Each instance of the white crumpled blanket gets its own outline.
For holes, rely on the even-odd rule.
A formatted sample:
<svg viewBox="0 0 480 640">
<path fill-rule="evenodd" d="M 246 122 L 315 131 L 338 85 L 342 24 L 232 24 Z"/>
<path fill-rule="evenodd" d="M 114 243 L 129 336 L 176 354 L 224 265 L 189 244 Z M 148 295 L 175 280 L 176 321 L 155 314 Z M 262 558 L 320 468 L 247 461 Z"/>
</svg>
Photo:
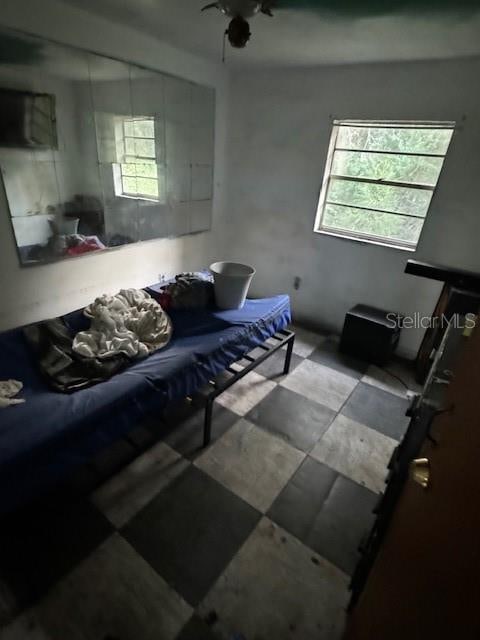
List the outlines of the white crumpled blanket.
<svg viewBox="0 0 480 640">
<path fill-rule="evenodd" d="M 85 357 L 106 358 L 120 354 L 124 354 L 130 358 L 143 357 L 167 345 L 171 337 L 172 331 L 172 325 L 170 319 L 157 301 L 144 291 L 133 289 L 122 290 L 114 296 L 104 295 L 98 298 L 84 310 L 84 314 L 91 319 L 90 330 L 77 333 L 73 342 L 73 348 L 75 352 Z"/>
<path fill-rule="evenodd" d="M 15 380 L 11 379 L 4 381 L 0 381 L 0 408 L 4 408 L 8 406 L 13 405 L 24 403 L 26 401 L 23 399 L 13 397 L 23 388 L 22 382 Z"/>
</svg>

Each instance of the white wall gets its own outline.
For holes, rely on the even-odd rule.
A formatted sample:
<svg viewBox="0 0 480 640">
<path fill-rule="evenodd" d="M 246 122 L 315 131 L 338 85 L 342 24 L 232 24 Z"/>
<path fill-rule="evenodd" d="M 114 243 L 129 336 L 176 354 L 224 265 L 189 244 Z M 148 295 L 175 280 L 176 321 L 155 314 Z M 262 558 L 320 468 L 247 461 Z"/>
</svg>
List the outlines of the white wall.
<svg viewBox="0 0 480 640">
<path fill-rule="evenodd" d="M 121 287 L 139 287 L 157 281 L 160 273 L 170 275 L 185 269 L 192 269 L 204 266 L 216 243 L 213 231 L 180 238 L 150 241 L 95 255 L 90 255 L 54 264 L 20 269 L 12 233 L 4 190 L 0 186 L 0 282 L 2 297 L 0 312 L 0 330 L 59 314 L 84 305 L 103 292 L 114 292 Z M 157 69 L 216 89 L 215 195 L 214 199 L 213 230 L 223 208 L 224 190 L 224 150 L 226 126 L 226 73 L 223 66 L 209 63 L 126 27 L 120 26 L 51 0 L 2 0 L 0 24 L 68 44 Z"/>
<path fill-rule="evenodd" d="M 294 314 L 299 321 L 340 332 L 346 310 L 360 302 L 405 313 L 431 313 L 440 288 L 439 284 L 403 274 L 406 259 L 413 258 L 480 271 L 480 84 L 480 59 L 459 61 L 325 67 L 312 70 L 240 72 L 232 78 L 230 90 L 231 105 L 228 132 L 228 153 L 227 218 L 224 223 L 230 237 L 223 256 L 247 262 L 258 268 L 253 285 L 253 292 L 262 296 L 282 291 L 291 293 Z M 329 140 L 332 118 L 455 120 L 458 125 L 417 251 L 413 253 L 314 234 L 313 225 Z M 405 356 L 415 354 L 423 331 L 403 331 L 401 350 Z M 292 289 L 295 276 L 301 277 L 300 290 Z"/>
<path fill-rule="evenodd" d="M 6 196 L 0 188 L 0 282 L 1 286 L 0 329 L 55 315 L 88 303 L 96 295 L 130 286 L 142 286 L 158 279 L 159 275 L 195 268 L 223 258 L 243 260 L 257 266 L 252 293 L 264 295 L 285 291 L 291 294 L 296 319 L 340 332 L 346 310 L 359 301 L 406 313 L 431 311 L 441 285 L 402 274 L 409 256 L 479 271 L 480 216 L 477 212 L 480 193 L 480 131 L 479 60 L 325 67 L 316 69 L 238 72 L 228 87 L 225 69 L 136 32 L 51 0 L 2 0 L 0 24 L 150 67 L 217 88 L 215 192 L 212 232 L 133 245 L 114 251 L 32 268 L 20 268 L 9 222 Z M 416 254 L 318 235 L 312 229 L 330 133 L 330 122 L 334 117 L 457 120 L 458 126 L 434 201 Z M 403 332 L 402 352 L 413 356 L 422 332 Z M 302 278 L 299 291 L 292 289 L 295 276 Z M 224 153 L 228 141 L 227 164 Z"/>
</svg>

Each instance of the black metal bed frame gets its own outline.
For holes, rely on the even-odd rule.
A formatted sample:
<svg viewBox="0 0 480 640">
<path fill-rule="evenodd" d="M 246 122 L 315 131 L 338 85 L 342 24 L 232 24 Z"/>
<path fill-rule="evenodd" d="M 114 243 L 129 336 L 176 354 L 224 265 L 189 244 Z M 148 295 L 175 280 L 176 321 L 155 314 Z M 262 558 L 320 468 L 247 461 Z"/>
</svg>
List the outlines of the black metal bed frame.
<svg viewBox="0 0 480 640">
<path fill-rule="evenodd" d="M 256 358 L 249 354 L 245 355 L 240 359 L 250 363 L 239 371 L 232 368 L 232 365 L 224 369 L 233 375 L 227 379 L 213 379 L 208 382 L 212 389 L 205 394 L 206 398 L 204 421 L 204 429 L 203 446 L 205 447 L 209 445 L 211 438 L 211 433 L 213 404 L 216 398 L 236 382 L 254 369 L 274 353 L 279 350 L 284 346 L 287 346 L 283 371 L 284 376 L 289 373 L 295 336 L 293 331 L 284 329 L 277 332 L 267 339 L 277 341 L 278 344 L 268 344 L 265 342 L 257 347 L 265 351 Z"/>
<path fill-rule="evenodd" d="M 283 369 L 283 375 L 289 373 L 295 337 L 295 332 L 284 329 L 278 331 L 267 339 L 275 342 L 268 345 L 266 341 L 236 361 L 237 363 L 243 360 L 249 363 L 240 370 L 233 369 L 234 363 L 222 371 L 216 379 L 210 380 L 208 386 L 198 391 L 198 396 L 202 398 L 202 404 L 205 410 L 204 416 L 203 447 L 209 446 L 211 438 L 213 404 L 216 398 L 222 393 L 280 349 L 286 345 L 286 351 Z M 122 467 L 134 458 L 129 458 L 114 464 L 114 468 L 110 469 L 106 475 L 99 473 L 95 463 L 91 460 L 87 465 L 94 474 L 93 480 L 89 474 L 86 480 L 80 476 L 76 479 L 74 475 L 65 483 L 64 490 L 83 495 L 92 491 L 114 473 L 118 472 Z M 133 448 L 135 457 L 152 445 L 153 439 L 147 438 L 146 442 L 140 443 L 130 432 L 122 436 Z M 256 349 L 260 349 L 264 352 L 256 357 L 250 354 Z M 231 375 L 227 380 L 224 376 L 225 370 Z M 194 398 L 188 397 L 188 402 L 195 402 Z"/>
</svg>

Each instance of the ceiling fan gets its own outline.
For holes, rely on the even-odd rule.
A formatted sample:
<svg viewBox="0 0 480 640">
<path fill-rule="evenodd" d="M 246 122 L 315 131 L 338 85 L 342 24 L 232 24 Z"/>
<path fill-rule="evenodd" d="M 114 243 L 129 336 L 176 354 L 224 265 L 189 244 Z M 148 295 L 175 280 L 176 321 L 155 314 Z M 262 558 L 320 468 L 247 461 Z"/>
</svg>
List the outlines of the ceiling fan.
<svg viewBox="0 0 480 640">
<path fill-rule="evenodd" d="M 228 38 L 231 45 L 236 48 L 244 48 L 251 36 L 250 28 L 247 19 L 252 17 L 258 13 L 262 13 L 273 18 L 272 8 L 276 0 L 266 0 L 262 1 L 248 0 L 219 0 L 203 6 L 202 11 L 214 8 L 219 10 L 231 19 L 225 33 Z"/>
<path fill-rule="evenodd" d="M 244 48 L 250 39 L 251 34 L 248 19 L 260 13 L 273 17 L 273 9 L 281 9 L 315 11 L 320 13 L 353 18 L 390 14 L 420 14 L 427 15 L 443 13 L 452 14 L 467 12 L 475 12 L 478 8 L 479 4 L 478 0 L 395 0 L 395 2 L 385 2 L 385 0 L 313 0 L 218 0 L 203 7 L 201 11 L 216 8 L 231 19 L 225 33 L 231 45 L 236 48 Z"/>
</svg>

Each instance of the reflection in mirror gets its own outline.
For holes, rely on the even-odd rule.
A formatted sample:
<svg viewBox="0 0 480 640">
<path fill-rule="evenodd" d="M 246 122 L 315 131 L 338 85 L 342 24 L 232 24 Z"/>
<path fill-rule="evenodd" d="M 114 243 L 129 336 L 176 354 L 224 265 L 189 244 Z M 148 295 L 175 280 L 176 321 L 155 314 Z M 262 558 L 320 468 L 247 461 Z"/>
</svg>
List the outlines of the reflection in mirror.
<svg viewBox="0 0 480 640">
<path fill-rule="evenodd" d="M 191 136 L 191 89 L 192 85 L 177 78 L 165 78 L 166 146 L 167 168 L 166 182 L 167 186 L 167 197 L 172 214 L 169 220 L 171 235 L 180 235 L 189 232 L 191 209 L 189 205 L 191 193 L 191 154 L 190 146 Z"/>
<path fill-rule="evenodd" d="M 0 165 L 21 265 L 29 265 L 81 255 L 139 241 L 203 231 L 210 228 L 212 211 L 215 98 L 214 90 L 119 61 L 6 30 L 0 30 Z"/>
<path fill-rule="evenodd" d="M 164 77 L 155 72 L 131 66 L 130 77 L 134 118 L 132 123 L 128 123 L 129 136 L 127 151 L 128 156 L 126 168 L 130 176 L 131 187 L 137 190 L 139 206 L 139 228 L 140 240 L 148 240 L 169 235 L 167 226 L 168 214 L 166 195 L 165 140 Z"/>
<path fill-rule="evenodd" d="M 130 83 L 130 67 L 125 63 L 89 53 L 90 85 L 94 111 L 95 125 L 103 200 L 105 211 L 105 229 L 107 246 L 114 247 L 139 241 L 138 226 L 138 203 L 136 187 L 136 178 L 130 176 L 127 166 L 127 154 L 130 150 L 130 125 L 133 121 L 132 97 Z"/>
<path fill-rule="evenodd" d="M 25 37 L 5 35 L 2 31 L 0 41 L 5 45 L 4 37 L 12 46 L 1 46 L 2 55 L 0 62 L 0 83 L 4 96 L 8 92 L 8 99 L 0 99 L 0 118 L 5 135 L 0 135 L 0 163 L 21 263 L 29 265 L 83 254 L 104 249 L 103 236 L 103 208 L 99 190 L 98 165 L 95 145 L 88 147 L 85 132 L 91 128 L 92 115 L 91 100 L 81 100 L 80 87 L 89 87 L 89 74 L 86 53 Z"/>
</svg>

